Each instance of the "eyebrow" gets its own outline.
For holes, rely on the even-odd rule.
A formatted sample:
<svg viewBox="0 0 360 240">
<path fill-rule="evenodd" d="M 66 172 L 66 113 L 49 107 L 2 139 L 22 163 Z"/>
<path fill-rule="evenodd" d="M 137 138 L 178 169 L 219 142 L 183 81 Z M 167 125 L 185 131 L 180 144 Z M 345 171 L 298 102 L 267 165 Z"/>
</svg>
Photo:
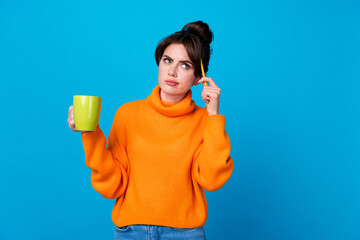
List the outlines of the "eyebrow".
<svg viewBox="0 0 360 240">
<path fill-rule="evenodd" d="M 192 65 L 193 65 L 193 63 L 187 60 L 182 60 L 179 62 L 184 63 L 188 63 Z M 166 57 L 172 59 L 170 60 L 174 60 L 169 56 L 167 55 L 163 55 L 163 57 Z"/>
</svg>

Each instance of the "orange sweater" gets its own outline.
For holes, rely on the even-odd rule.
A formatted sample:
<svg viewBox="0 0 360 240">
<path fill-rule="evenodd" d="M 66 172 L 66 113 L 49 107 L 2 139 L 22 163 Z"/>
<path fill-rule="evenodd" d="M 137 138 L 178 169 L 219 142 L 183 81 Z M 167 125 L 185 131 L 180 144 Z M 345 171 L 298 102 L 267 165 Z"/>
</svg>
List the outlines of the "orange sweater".
<svg viewBox="0 0 360 240">
<path fill-rule="evenodd" d="M 192 228 L 204 226 L 207 216 L 207 205 L 203 189 L 210 191 L 215 191 L 222 187 L 229 178 L 233 169 L 233 162 L 230 156 L 230 142 L 225 129 L 225 117 L 221 115 L 208 116 L 206 108 L 196 106 L 192 98 L 191 89 L 180 103 L 172 103 L 161 101 L 159 93 L 160 88 L 158 84 L 147 98 L 122 105 L 116 112 L 107 142 L 105 136 L 98 125 L 97 131 L 82 133 L 83 146 L 85 151 L 86 166 L 92 169 L 91 180 L 93 188 L 106 198 L 116 199 L 112 214 L 112 220 L 117 227 L 135 224 L 157 225 L 181 228 Z"/>
</svg>

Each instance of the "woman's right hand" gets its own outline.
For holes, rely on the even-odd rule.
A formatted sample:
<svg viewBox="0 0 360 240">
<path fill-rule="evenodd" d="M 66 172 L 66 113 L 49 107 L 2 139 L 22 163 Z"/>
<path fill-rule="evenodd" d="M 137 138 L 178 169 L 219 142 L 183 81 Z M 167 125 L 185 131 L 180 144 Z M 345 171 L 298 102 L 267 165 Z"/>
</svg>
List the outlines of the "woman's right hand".
<svg viewBox="0 0 360 240">
<path fill-rule="evenodd" d="M 74 120 L 73 111 L 73 106 L 72 104 L 69 108 L 68 118 L 67 123 L 68 121 L 69 127 L 70 129 L 75 132 L 89 132 L 87 131 L 81 131 L 76 129 Z"/>
</svg>

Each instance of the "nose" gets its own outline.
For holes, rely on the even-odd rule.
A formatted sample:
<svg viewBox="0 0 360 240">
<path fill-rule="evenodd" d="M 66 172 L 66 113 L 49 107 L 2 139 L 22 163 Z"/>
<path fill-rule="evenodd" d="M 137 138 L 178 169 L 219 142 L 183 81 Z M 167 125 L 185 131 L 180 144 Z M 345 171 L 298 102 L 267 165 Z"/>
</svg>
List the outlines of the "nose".
<svg viewBox="0 0 360 240">
<path fill-rule="evenodd" d="M 173 65 L 169 67 L 168 71 L 168 75 L 174 77 L 176 77 L 176 67 L 177 66 Z"/>
</svg>

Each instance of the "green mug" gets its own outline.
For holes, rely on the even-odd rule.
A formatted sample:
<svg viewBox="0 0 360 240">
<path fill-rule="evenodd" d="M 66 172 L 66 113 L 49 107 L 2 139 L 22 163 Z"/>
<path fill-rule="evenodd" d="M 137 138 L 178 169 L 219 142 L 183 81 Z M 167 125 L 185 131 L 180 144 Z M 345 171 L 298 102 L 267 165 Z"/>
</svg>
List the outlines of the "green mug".
<svg viewBox="0 0 360 240">
<path fill-rule="evenodd" d="M 73 112 L 74 116 L 75 126 L 77 130 L 86 131 L 95 131 L 97 127 L 100 115 L 101 105 L 101 98 L 96 96 L 77 95 L 73 95 Z"/>
</svg>

